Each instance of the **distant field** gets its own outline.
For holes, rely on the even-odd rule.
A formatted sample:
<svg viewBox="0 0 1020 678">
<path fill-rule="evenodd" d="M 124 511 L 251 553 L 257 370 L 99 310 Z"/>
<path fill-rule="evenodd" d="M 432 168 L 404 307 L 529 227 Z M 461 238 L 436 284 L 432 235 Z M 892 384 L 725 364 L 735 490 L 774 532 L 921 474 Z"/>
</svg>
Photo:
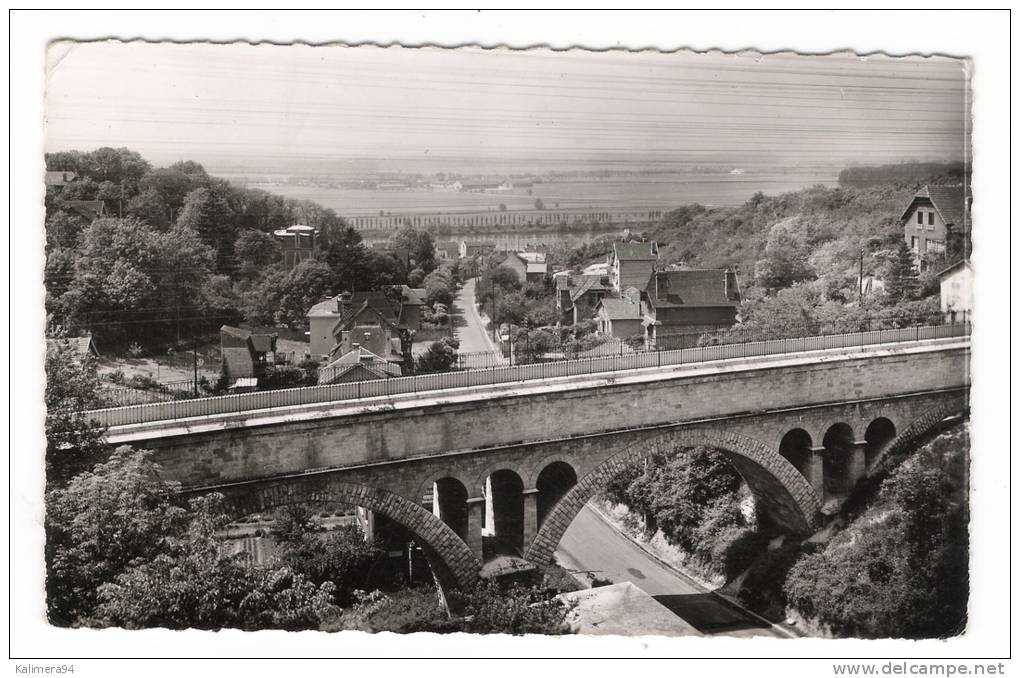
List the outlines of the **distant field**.
<svg viewBox="0 0 1020 678">
<path fill-rule="evenodd" d="M 526 189 L 480 193 L 419 189 L 395 190 L 337 189 L 275 182 L 248 182 L 248 187 L 259 188 L 291 198 L 311 200 L 336 211 L 342 216 L 373 216 L 381 212 L 427 214 L 488 211 L 497 212 L 502 202 L 509 211 L 532 210 L 536 199 L 541 199 L 547 210 L 563 209 L 620 210 L 671 209 L 686 203 L 697 202 L 710 206 L 742 204 L 756 192 L 775 194 L 792 191 L 815 184 L 835 185 L 836 177 L 822 174 L 779 174 L 746 173 L 737 175 L 718 175 L 704 176 L 684 174 L 534 183 L 529 196 Z"/>
</svg>

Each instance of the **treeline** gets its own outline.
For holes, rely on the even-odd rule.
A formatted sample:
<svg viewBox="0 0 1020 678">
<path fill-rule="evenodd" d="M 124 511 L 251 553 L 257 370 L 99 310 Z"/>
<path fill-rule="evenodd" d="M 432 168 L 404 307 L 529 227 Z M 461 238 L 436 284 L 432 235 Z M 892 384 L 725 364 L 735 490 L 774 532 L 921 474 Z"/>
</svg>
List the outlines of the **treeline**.
<svg viewBox="0 0 1020 678">
<path fill-rule="evenodd" d="M 956 163 L 901 163 L 876 166 L 861 166 L 844 168 L 837 176 L 840 187 L 853 187 L 860 188 L 883 184 L 961 183 L 965 181 L 969 184 L 969 175 L 963 162 Z"/>
<path fill-rule="evenodd" d="M 128 340 L 147 346 L 214 329 L 227 322 L 302 327 L 308 308 L 326 295 L 410 282 L 420 284 L 436 266 L 432 235 L 409 228 L 395 234 L 392 244 L 407 254 L 399 256 L 366 248 L 359 234 L 333 211 L 311 202 L 289 199 L 260 190 L 240 187 L 208 174 L 200 164 L 188 160 L 158 169 L 129 149 L 102 148 L 91 152 L 70 151 L 45 155 L 47 170 L 76 173 L 73 182 L 46 188 L 46 308 L 53 321 L 75 332 L 87 329 L 102 337 L 107 347 Z M 271 231 L 300 222 L 320 230 L 318 259 L 305 261 L 290 269 L 282 265 L 280 248 Z"/>
</svg>

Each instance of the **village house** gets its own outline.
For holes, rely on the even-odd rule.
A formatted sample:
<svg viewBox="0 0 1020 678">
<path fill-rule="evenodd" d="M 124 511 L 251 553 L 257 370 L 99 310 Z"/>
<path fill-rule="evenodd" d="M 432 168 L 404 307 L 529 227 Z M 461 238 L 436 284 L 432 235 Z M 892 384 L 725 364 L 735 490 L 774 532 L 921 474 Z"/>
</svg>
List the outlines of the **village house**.
<svg viewBox="0 0 1020 678">
<path fill-rule="evenodd" d="M 450 261 L 459 258 L 460 250 L 459 243 L 452 241 L 441 241 L 435 243 L 436 256 L 441 260 L 446 261 Z"/>
<path fill-rule="evenodd" d="M 324 300 L 314 305 L 308 312 L 310 352 L 315 359 L 322 359 L 334 355 L 338 346 L 344 347 L 343 354 L 352 349 L 352 343 L 360 344 L 377 355 L 386 358 L 393 352 L 386 347 L 391 345 L 393 339 L 397 339 L 397 353 L 402 359 L 405 352 L 402 341 L 408 344 L 406 348 L 410 351 L 411 332 L 421 328 L 421 308 L 425 303 L 425 289 L 400 285 L 369 292 L 344 293 Z M 372 336 L 370 342 L 363 341 L 366 332 Z M 364 324 L 365 330 L 356 329 Z"/>
<path fill-rule="evenodd" d="M 540 283 L 545 279 L 548 270 L 544 252 L 510 252 L 498 265 L 513 269 L 517 274 L 519 279 L 527 284 Z"/>
<path fill-rule="evenodd" d="M 607 263 L 612 287 L 618 295 L 629 287 L 636 287 L 642 290 L 646 285 L 658 259 L 658 250 L 655 242 L 615 242 Z"/>
<path fill-rule="evenodd" d="M 672 349 L 696 345 L 698 337 L 701 333 L 729 329 L 735 322 L 741 295 L 735 271 L 728 269 L 686 269 L 674 271 L 659 271 L 651 274 L 642 296 L 645 302 L 643 325 L 647 346 Z"/>
<path fill-rule="evenodd" d="M 316 258 L 317 250 L 317 241 L 319 232 L 311 226 L 296 224 L 280 230 L 275 230 L 273 234 L 281 246 L 285 266 L 292 268 L 303 260 Z"/>
<path fill-rule="evenodd" d="M 623 340 L 635 335 L 644 334 L 642 306 L 640 300 L 635 301 L 632 297 L 624 296 L 620 298 L 602 298 L 597 304 L 594 313 L 598 323 L 599 332 L 607 336 Z"/>
<path fill-rule="evenodd" d="M 940 282 L 940 303 L 942 313 L 947 322 L 964 322 L 972 319 L 973 305 L 973 269 L 971 263 L 967 260 L 962 260 L 944 269 L 938 275 Z"/>
<path fill-rule="evenodd" d="M 351 350 L 318 370 L 318 385 L 373 380 L 401 376 L 402 370 L 399 365 L 388 361 L 371 352 L 363 346 L 354 343 Z"/>
<path fill-rule="evenodd" d="M 495 243 L 478 241 L 461 241 L 459 246 L 460 258 L 469 258 L 489 254 L 495 251 Z"/>
<path fill-rule="evenodd" d="M 591 319 L 599 302 L 604 298 L 611 295 L 613 291 L 610 283 L 608 274 L 598 275 L 566 275 L 556 275 L 556 302 L 561 324 L 576 324 Z"/>
<path fill-rule="evenodd" d="M 969 219 L 970 201 L 964 186 L 925 186 L 914 195 L 900 217 L 905 241 L 917 260 L 921 261 L 926 257 L 944 258 L 946 254 L 947 241 L 951 232 L 964 233 L 968 227 Z"/>
<path fill-rule="evenodd" d="M 105 216 L 105 203 L 101 200 L 62 200 L 60 203 L 60 208 L 77 214 L 87 221 L 90 222 Z"/>
<path fill-rule="evenodd" d="M 86 334 L 79 337 L 55 338 L 47 338 L 47 348 L 50 349 L 60 346 L 66 346 L 71 348 L 79 357 L 84 358 L 90 355 L 98 359 L 99 355 L 91 334 Z"/>
<path fill-rule="evenodd" d="M 223 325 L 220 330 L 221 341 L 222 371 L 230 382 L 245 378 L 259 377 L 269 365 L 275 364 L 275 358 L 277 335 L 275 334 L 253 332 L 247 329 Z"/>
</svg>

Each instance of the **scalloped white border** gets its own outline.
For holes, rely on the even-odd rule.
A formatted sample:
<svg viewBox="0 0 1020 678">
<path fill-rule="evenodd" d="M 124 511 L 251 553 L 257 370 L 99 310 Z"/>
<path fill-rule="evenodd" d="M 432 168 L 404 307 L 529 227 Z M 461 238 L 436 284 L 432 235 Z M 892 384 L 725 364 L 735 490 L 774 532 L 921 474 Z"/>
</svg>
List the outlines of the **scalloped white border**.
<svg viewBox="0 0 1020 678">
<path fill-rule="evenodd" d="M 43 14 L 17 11 L 10 17 L 12 211 L 9 242 L 11 318 L 17 318 L 16 333 L 10 336 L 10 379 L 15 393 L 11 435 L 12 585 L 11 589 L 12 653 L 21 656 L 306 656 L 645 656 L 716 657 L 811 656 L 1000 656 L 1009 651 L 1007 522 L 1009 413 L 1004 369 L 1009 355 L 1007 318 L 1009 257 L 1005 243 L 1010 234 L 1008 169 L 1009 15 L 953 12 L 804 13 L 718 12 L 662 13 L 475 12 L 319 13 L 204 12 L 196 14 L 82 12 L 62 10 Z M 613 49 L 695 50 L 764 53 L 832 53 L 947 54 L 974 58 L 974 70 L 976 271 L 981 320 L 975 332 L 973 501 L 972 618 L 967 636 L 947 642 L 837 641 L 800 640 L 786 643 L 716 639 L 704 641 L 652 638 L 533 638 L 333 635 L 302 633 L 62 631 L 44 625 L 39 604 L 42 584 L 40 515 L 42 403 L 42 285 L 41 184 L 33 179 L 41 173 L 43 58 L 47 41 L 61 37 L 100 39 L 111 36 L 159 39 L 229 41 L 245 38 L 286 43 L 298 38 L 311 43 L 465 45 Z M 182 672 L 265 675 L 335 671 L 446 674 L 459 668 L 476 676 L 516 672 L 523 668 L 499 662 L 448 664 L 415 662 L 388 666 L 359 662 L 342 668 L 272 662 L 85 662 L 76 664 L 89 675 L 175 675 Z M 674 668 L 695 675 L 724 670 L 770 675 L 831 675 L 831 661 L 747 661 L 724 666 L 718 661 L 693 662 Z M 628 665 L 588 662 L 544 664 L 547 671 L 617 676 Z"/>
</svg>

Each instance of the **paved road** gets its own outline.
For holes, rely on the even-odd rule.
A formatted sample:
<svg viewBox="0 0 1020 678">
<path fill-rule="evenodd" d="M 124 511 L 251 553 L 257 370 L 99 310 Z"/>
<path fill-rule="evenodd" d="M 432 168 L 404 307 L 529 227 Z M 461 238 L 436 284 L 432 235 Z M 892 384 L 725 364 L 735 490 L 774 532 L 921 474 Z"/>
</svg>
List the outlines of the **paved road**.
<svg viewBox="0 0 1020 678">
<path fill-rule="evenodd" d="M 745 613 L 694 581 L 663 565 L 606 522 L 591 507 L 585 506 L 567 530 L 556 552 L 557 560 L 569 569 L 592 571 L 600 578 L 609 579 L 614 583 L 629 581 L 649 594 L 704 634 L 739 637 L 764 636 L 786 638 L 786 634 Z"/>
<path fill-rule="evenodd" d="M 451 310 L 455 338 L 460 342 L 460 353 L 469 354 L 486 352 L 491 353 L 492 357 L 486 356 L 482 360 L 486 365 L 466 365 L 472 367 L 484 367 L 506 363 L 501 354 L 495 351 L 490 337 L 482 323 L 475 304 L 475 287 L 476 279 L 472 278 L 466 281 L 454 300 Z"/>
</svg>

